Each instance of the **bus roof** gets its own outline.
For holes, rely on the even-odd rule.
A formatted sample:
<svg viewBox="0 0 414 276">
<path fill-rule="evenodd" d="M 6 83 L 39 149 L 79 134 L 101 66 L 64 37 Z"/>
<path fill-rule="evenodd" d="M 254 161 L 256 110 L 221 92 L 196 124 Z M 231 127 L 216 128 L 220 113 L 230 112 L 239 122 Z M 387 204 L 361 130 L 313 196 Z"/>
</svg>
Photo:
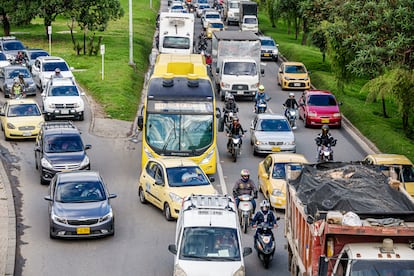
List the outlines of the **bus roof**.
<svg viewBox="0 0 414 276">
<path fill-rule="evenodd" d="M 204 58 L 201 54 L 178 55 L 176 54 L 159 54 L 156 61 L 152 78 L 157 77 L 161 77 L 167 74 L 170 75 L 172 74 L 178 76 L 185 76 L 189 74 L 196 75 L 200 78 L 209 78 Z"/>
<path fill-rule="evenodd" d="M 155 100 L 182 100 L 207 99 L 210 101 L 214 100 L 214 91 L 211 83 L 209 79 L 195 79 L 184 77 L 176 77 L 174 78 L 152 78 L 149 84 L 147 93 L 148 99 Z"/>
</svg>

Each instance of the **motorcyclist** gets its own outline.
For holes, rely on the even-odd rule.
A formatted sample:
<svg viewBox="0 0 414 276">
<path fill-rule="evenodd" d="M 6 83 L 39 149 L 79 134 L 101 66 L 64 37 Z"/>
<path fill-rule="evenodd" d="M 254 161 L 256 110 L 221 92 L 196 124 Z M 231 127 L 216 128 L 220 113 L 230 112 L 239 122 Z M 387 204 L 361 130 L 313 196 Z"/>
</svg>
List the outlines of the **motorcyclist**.
<svg viewBox="0 0 414 276">
<path fill-rule="evenodd" d="M 251 222 L 251 224 L 255 229 L 259 223 L 260 224 L 264 222 L 269 224 L 270 227 L 277 227 L 277 221 L 274 214 L 270 209 L 270 205 L 268 201 L 267 200 L 263 200 L 260 204 L 260 210 L 256 213 L 255 214 Z M 254 243 L 256 247 L 256 241 L 261 230 L 261 228 L 257 228 L 256 232 L 254 236 Z M 271 232 L 272 238 L 274 240 L 273 232 Z"/>
<path fill-rule="evenodd" d="M 335 146 L 337 140 L 333 138 L 331 134 L 329 132 L 329 126 L 327 125 L 323 125 L 321 129 L 322 129 L 322 131 L 315 139 L 315 141 L 318 147 L 317 148 L 317 159 L 319 159 L 320 153 L 323 145 L 324 146 Z"/>
<path fill-rule="evenodd" d="M 225 102 L 225 106 L 223 107 L 224 119 L 225 122 L 228 122 L 232 119 L 228 117 L 230 112 L 234 114 L 238 112 L 238 108 L 233 95 L 230 93 L 226 93 Z"/>
<path fill-rule="evenodd" d="M 295 94 L 293 93 L 289 93 L 289 97 L 288 98 L 283 105 L 285 108 L 285 115 L 287 118 L 288 109 L 297 109 L 299 106 L 295 98 Z"/>
<path fill-rule="evenodd" d="M 257 197 L 257 189 L 255 183 L 250 178 L 250 173 L 248 169 L 245 169 L 241 170 L 241 179 L 237 180 L 233 188 L 233 195 L 235 199 L 237 208 L 240 202 L 238 196 L 246 194 L 251 195 L 253 196 L 251 200 L 251 201 L 253 208 L 253 213 L 255 212 L 256 206 L 255 198 Z"/>
<path fill-rule="evenodd" d="M 206 53 L 205 56 L 205 60 L 207 65 L 211 65 L 212 61 L 212 58 L 210 54 L 208 53 Z"/>
<path fill-rule="evenodd" d="M 241 125 L 238 117 L 234 116 L 232 119 L 232 123 L 227 129 L 227 134 L 229 138 L 228 141 L 227 145 L 227 149 L 229 149 L 232 142 L 232 136 L 237 135 L 241 136 L 241 138 L 244 134 L 244 130 Z M 242 140 L 240 140 L 240 144 L 242 144 Z"/>
<path fill-rule="evenodd" d="M 18 51 L 18 52 L 15 58 L 15 62 L 18 64 L 22 64 L 24 62 L 25 58 L 25 57 L 22 51 Z"/>
<path fill-rule="evenodd" d="M 265 89 L 263 85 L 260 85 L 258 91 L 258 92 L 255 97 L 255 110 L 254 110 L 256 113 L 256 108 L 261 101 L 269 101 L 270 99 L 265 92 Z"/>
<path fill-rule="evenodd" d="M 23 87 L 18 78 L 17 76 L 15 79 L 14 77 L 14 82 L 12 87 L 11 90 L 11 97 L 14 98 L 18 98 L 23 95 Z"/>
<path fill-rule="evenodd" d="M 18 79 L 20 83 L 24 88 L 26 84 L 25 85 L 24 74 L 21 72 L 19 72 L 18 77 Z"/>
</svg>

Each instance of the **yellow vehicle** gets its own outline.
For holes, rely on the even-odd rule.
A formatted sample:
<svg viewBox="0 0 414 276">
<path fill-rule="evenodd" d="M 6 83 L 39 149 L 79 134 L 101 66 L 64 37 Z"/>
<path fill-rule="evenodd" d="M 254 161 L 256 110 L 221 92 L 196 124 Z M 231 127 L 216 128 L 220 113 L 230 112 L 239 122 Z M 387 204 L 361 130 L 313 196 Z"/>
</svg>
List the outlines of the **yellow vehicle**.
<svg viewBox="0 0 414 276">
<path fill-rule="evenodd" d="M 212 33 L 215 31 L 221 31 L 225 30 L 225 28 L 224 23 L 220 20 L 215 20 L 213 21 L 209 21 L 206 30 L 207 38 L 211 39 L 212 37 Z"/>
<path fill-rule="evenodd" d="M 304 64 L 300 62 L 283 62 L 279 67 L 277 78 L 278 84 L 281 86 L 282 90 L 289 89 L 300 89 L 305 90 L 311 88 L 311 83 L 309 75 L 307 70 Z"/>
<path fill-rule="evenodd" d="M 220 111 L 216 106 L 213 87 L 208 74 L 204 58 L 201 54 L 180 55 L 168 54 L 160 54 L 157 58 L 152 76 L 149 81 L 145 102 L 138 120 L 138 128 L 143 131 L 142 136 L 142 167 L 146 164 L 149 158 L 172 157 L 181 157 L 191 159 L 201 167 L 206 174 L 214 174 L 216 170 L 216 134 L 217 119 L 221 116 Z"/>
<path fill-rule="evenodd" d="M 208 178 L 201 168 L 191 160 L 182 158 L 160 158 L 156 159 L 149 159 L 141 173 L 138 185 L 138 195 L 141 203 L 145 203 L 149 202 L 163 211 L 164 215 L 167 220 L 172 220 L 177 218 L 184 198 L 192 194 L 213 195 L 217 193 L 210 181 L 214 181 L 214 178 Z"/>
<path fill-rule="evenodd" d="M 414 198 L 414 166 L 412 162 L 404 155 L 392 154 L 371 154 L 364 157 L 364 162 L 369 164 L 382 165 L 381 169 L 389 176 L 391 168 L 392 168 L 394 172 L 398 175 L 398 179 L 404 186 L 407 192 Z"/>
<path fill-rule="evenodd" d="M 266 199 L 268 199 L 272 207 L 278 209 L 286 209 L 286 171 L 285 167 L 288 163 L 290 166 L 290 174 L 299 173 L 302 169 L 303 164 L 308 163 L 307 159 L 302 154 L 290 153 L 273 153 L 275 154 L 270 154 L 262 161 L 258 164 L 258 181 L 259 189 L 263 194 Z"/>
<path fill-rule="evenodd" d="M 1 129 L 3 130 L 4 134 L 6 140 L 15 139 L 32 139 L 36 138 L 44 121 L 44 118 L 37 103 L 32 99 L 12 99 L 5 102 L 2 107 L 0 111 Z"/>
</svg>

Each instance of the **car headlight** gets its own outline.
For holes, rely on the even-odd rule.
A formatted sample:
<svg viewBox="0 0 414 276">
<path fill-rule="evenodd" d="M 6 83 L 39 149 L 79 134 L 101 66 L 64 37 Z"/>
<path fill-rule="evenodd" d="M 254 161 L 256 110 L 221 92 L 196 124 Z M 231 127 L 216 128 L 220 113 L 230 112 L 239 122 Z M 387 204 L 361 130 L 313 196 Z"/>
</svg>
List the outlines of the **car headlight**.
<svg viewBox="0 0 414 276">
<path fill-rule="evenodd" d="M 171 192 L 170 191 L 169 195 L 172 201 L 180 203 L 182 202 L 182 197 L 179 196 Z"/>
<path fill-rule="evenodd" d="M 112 219 L 113 215 L 112 210 L 110 210 L 109 213 L 99 219 L 99 222 L 102 222 Z"/>
<path fill-rule="evenodd" d="M 253 90 L 255 90 L 259 87 L 259 83 L 255 83 L 251 85 L 250 84 L 250 89 Z"/>
<path fill-rule="evenodd" d="M 187 276 L 186 272 L 178 265 L 177 264 L 174 268 L 174 272 L 173 275 L 176 276 Z"/>
<path fill-rule="evenodd" d="M 307 81 L 309 80 L 309 77 L 305 77 L 304 80 Z"/>
<path fill-rule="evenodd" d="M 275 196 L 276 196 L 280 197 L 284 195 L 282 191 L 279 189 L 275 189 L 272 191 L 272 195 Z"/>
<path fill-rule="evenodd" d="M 282 144 L 287 145 L 295 145 L 295 141 L 286 141 Z"/>
<path fill-rule="evenodd" d="M 10 129 L 16 129 L 16 125 L 15 127 L 12 123 L 8 122 L 7 124 L 7 128 Z"/>
<path fill-rule="evenodd" d="M 41 160 L 41 167 L 44 168 L 49 169 L 53 169 L 53 166 L 52 165 L 47 159 L 43 158 Z"/>
<path fill-rule="evenodd" d="M 268 144 L 268 142 L 256 140 L 256 145 L 264 145 Z"/>
<path fill-rule="evenodd" d="M 221 84 L 220 84 L 222 89 L 230 89 L 231 87 L 231 85 L 229 83 L 221 82 Z"/>
<path fill-rule="evenodd" d="M 234 276 L 244 276 L 245 274 L 245 270 L 244 266 L 239 266 L 241 267 L 237 269 L 233 275 Z"/>
<path fill-rule="evenodd" d="M 317 113 L 315 112 L 308 112 L 308 117 L 316 117 L 317 115 Z"/>
<path fill-rule="evenodd" d="M 51 217 L 52 221 L 61 223 L 66 224 L 67 224 L 67 219 L 63 217 L 57 216 L 52 210 Z"/>
<path fill-rule="evenodd" d="M 284 76 L 284 79 L 288 81 L 291 79 L 287 76 Z"/>
<path fill-rule="evenodd" d="M 88 156 L 85 156 L 85 157 L 80 164 L 80 167 L 85 167 L 89 165 L 90 164 L 90 160 Z"/>
<path fill-rule="evenodd" d="M 341 117 L 341 113 L 335 113 L 334 112 L 333 117 L 339 117 L 337 118 Z"/>
<path fill-rule="evenodd" d="M 276 49 L 274 50 L 272 50 L 273 55 L 278 55 L 278 50 Z"/>
</svg>

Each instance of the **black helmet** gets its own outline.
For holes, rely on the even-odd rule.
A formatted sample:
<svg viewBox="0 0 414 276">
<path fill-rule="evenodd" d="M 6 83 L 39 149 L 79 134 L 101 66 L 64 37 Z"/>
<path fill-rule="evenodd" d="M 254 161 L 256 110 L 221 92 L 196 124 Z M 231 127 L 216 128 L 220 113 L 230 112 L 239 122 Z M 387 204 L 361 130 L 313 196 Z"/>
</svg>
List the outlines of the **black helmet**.
<svg viewBox="0 0 414 276">
<path fill-rule="evenodd" d="M 322 134 L 326 134 L 324 135 L 328 134 L 329 130 L 329 126 L 327 125 L 323 125 L 322 128 Z"/>
</svg>

